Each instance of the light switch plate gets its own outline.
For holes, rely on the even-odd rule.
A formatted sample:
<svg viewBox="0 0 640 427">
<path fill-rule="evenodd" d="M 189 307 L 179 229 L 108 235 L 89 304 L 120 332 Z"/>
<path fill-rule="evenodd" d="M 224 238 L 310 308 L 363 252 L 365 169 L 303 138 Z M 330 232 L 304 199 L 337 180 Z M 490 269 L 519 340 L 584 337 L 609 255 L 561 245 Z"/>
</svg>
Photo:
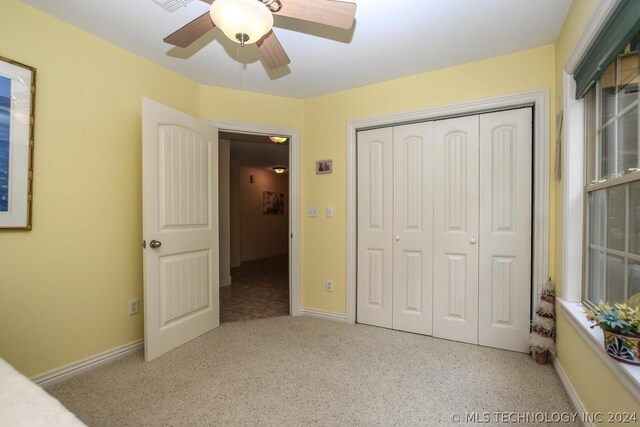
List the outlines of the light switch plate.
<svg viewBox="0 0 640 427">
<path fill-rule="evenodd" d="M 332 206 L 328 206 L 326 209 L 326 217 L 329 218 L 333 218 L 334 214 L 334 210 Z"/>
<path fill-rule="evenodd" d="M 319 208 L 316 206 L 310 206 L 308 210 L 308 216 L 311 217 L 319 217 Z"/>
</svg>

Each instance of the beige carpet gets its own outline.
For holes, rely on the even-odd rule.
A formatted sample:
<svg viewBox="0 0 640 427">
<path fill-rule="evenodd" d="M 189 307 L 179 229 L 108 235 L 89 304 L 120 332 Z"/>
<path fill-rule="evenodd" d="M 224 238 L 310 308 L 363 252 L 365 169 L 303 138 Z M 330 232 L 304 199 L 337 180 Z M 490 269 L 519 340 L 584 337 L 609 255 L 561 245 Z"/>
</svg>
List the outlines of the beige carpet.
<svg viewBox="0 0 640 427">
<path fill-rule="evenodd" d="M 90 426 L 268 425 L 272 426 L 405 425 L 427 426 L 452 425 L 452 414 L 504 411 L 543 412 L 572 411 L 569 401 L 551 365 L 539 366 L 527 355 L 361 325 L 353 326 L 311 318 L 285 317 L 228 323 L 150 363 L 145 363 L 140 353 L 51 387 L 47 390 Z"/>
</svg>

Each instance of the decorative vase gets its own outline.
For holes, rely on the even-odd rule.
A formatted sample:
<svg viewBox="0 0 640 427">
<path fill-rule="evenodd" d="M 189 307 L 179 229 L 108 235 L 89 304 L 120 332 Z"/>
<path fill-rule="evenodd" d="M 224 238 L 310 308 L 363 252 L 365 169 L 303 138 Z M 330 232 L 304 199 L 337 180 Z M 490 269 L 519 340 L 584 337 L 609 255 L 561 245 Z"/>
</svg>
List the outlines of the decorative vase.
<svg viewBox="0 0 640 427">
<path fill-rule="evenodd" d="M 636 335 L 622 332 L 604 330 L 604 342 L 605 348 L 609 356 L 623 363 L 635 365 L 640 365 L 640 335 Z"/>
<path fill-rule="evenodd" d="M 541 351 L 535 351 L 535 355 L 534 358 L 536 362 L 537 363 L 541 365 L 547 364 L 548 362 L 549 354 L 549 350 L 543 350 Z"/>
</svg>

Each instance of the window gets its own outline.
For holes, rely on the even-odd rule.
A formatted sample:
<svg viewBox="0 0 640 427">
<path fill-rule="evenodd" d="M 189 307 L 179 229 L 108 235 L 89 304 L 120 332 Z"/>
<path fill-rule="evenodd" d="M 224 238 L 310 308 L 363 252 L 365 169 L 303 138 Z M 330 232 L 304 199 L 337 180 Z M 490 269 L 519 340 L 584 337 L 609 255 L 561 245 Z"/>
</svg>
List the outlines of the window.
<svg viewBox="0 0 640 427">
<path fill-rule="evenodd" d="M 638 48 L 640 35 L 634 35 L 585 96 L 586 174 L 586 199 L 587 225 L 585 231 L 585 281 L 583 300 L 595 304 L 602 300 L 610 303 L 625 302 L 640 305 L 640 155 L 639 123 L 640 105 L 639 88 L 640 64 Z"/>
</svg>

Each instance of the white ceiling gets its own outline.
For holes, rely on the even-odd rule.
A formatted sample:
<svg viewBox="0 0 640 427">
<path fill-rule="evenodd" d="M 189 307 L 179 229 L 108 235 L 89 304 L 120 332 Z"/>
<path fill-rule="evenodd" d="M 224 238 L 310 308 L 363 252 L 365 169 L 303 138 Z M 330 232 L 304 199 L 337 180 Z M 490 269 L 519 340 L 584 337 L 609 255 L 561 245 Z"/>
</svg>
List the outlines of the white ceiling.
<svg viewBox="0 0 640 427">
<path fill-rule="evenodd" d="M 270 72 L 264 67 L 255 44 L 242 48 L 228 40 L 217 27 L 185 50 L 163 43 L 163 38 L 207 10 L 210 4 L 195 0 L 174 13 L 169 13 L 150 0 L 22 0 L 46 12 L 165 67 L 204 84 L 299 98 L 308 98 L 391 79 L 420 73 L 554 43 L 572 0 L 359 0 L 355 26 L 352 30 L 342 30 L 283 17 L 275 17 L 275 31 L 291 60 L 291 65 Z"/>
</svg>

